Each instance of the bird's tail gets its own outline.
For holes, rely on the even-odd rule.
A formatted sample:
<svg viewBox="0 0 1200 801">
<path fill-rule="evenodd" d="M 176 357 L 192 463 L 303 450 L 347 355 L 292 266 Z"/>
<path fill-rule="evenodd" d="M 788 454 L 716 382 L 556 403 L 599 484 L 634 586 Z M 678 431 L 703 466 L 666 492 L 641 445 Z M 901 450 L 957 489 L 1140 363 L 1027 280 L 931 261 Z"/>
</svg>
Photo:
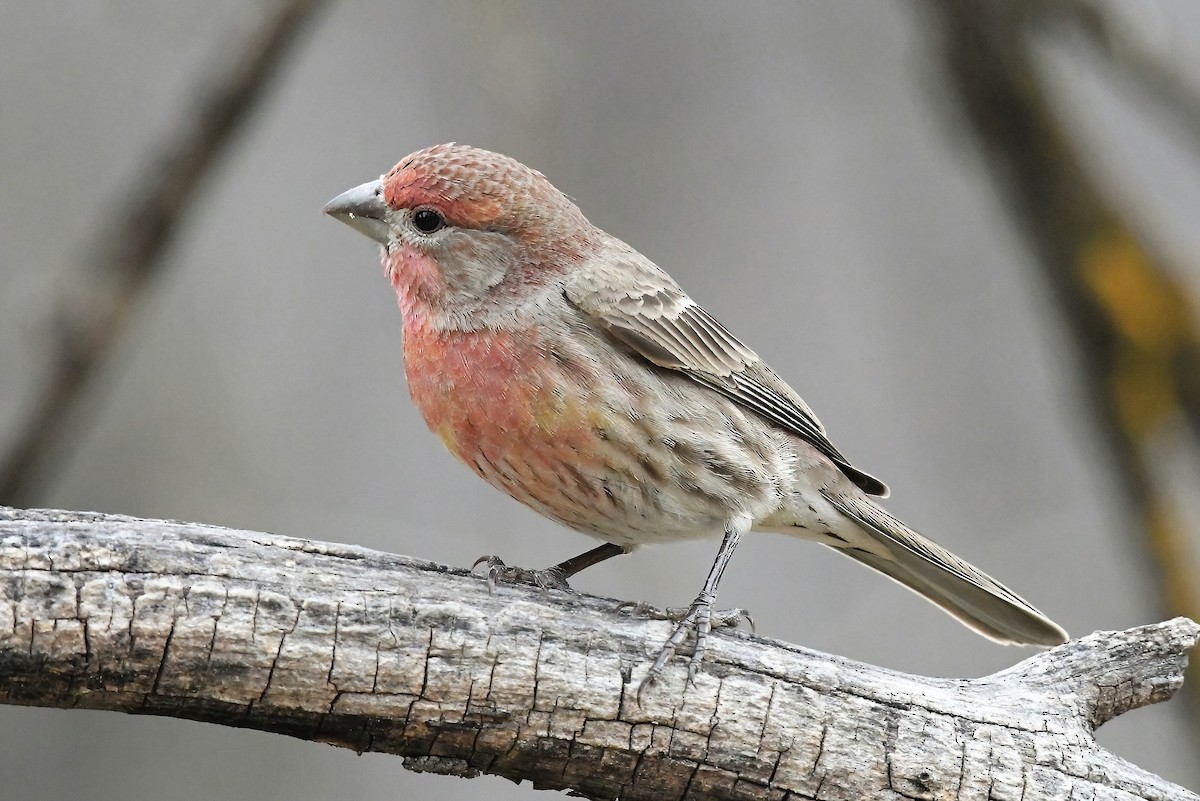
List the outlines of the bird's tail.
<svg viewBox="0 0 1200 801">
<path fill-rule="evenodd" d="M 1004 644 L 1056 645 L 1068 641 L 1067 633 L 1032 605 L 1000 583 L 919 534 L 866 498 L 842 494 L 826 493 L 826 499 L 885 548 L 892 558 L 856 548 L 838 548 L 841 552 L 884 574 L 931 601 L 964 624 L 984 636 Z"/>
</svg>

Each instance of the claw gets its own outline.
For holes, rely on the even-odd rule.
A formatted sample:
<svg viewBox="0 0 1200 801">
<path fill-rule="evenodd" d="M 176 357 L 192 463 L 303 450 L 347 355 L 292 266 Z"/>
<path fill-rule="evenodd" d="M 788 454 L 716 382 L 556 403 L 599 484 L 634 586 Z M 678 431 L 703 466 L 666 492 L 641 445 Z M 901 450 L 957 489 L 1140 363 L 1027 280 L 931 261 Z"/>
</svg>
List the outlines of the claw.
<svg viewBox="0 0 1200 801">
<path fill-rule="evenodd" d="M 642 699 L 643 691 L 649 686 L 655 683 L 659 675 L 650 670 L 639 684 L 635 694 L 635 699 L 638 706 L 642 707 Z"/>
<path fill-rule="evenodd" d="M 505 563 L 498 557 L 494 555 L 485 555 L 478 558 L 473 564 L 470 571 L 474 573 L 475 569 L 481 564 L 487 564 L 486 578 L 489 594 L 494 594 L 497 579 L 502 572 L 509 569 Z"/>
</svg>

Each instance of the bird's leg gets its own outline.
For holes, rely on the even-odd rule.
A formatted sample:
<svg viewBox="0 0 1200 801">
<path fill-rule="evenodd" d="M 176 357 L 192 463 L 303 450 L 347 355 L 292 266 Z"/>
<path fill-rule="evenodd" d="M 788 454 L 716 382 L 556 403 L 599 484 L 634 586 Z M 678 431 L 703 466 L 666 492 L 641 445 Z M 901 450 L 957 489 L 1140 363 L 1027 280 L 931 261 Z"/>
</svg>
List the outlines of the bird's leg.
<svg viewBox="0 0 1200 801">
<path fill-rule="evenodd" d="M 584 553 L 564 561 L 554 566 L 539 570 L 532 570 L 507 566 L 499 557 L 492 555 L 481 556 L 472 566 L 472 570 L 481 564 L 487 564 L 487 579 L 490 592 L 494 589 L 495 583 L 499 581 L 528 584 L 547 589 L 571 590 L 567 579 L 586 568 L 613 557 L 628 552 L 624 547 L 611 543 L 605 543 Z"/>
<path fill-rule="evenodd" d="M 639 697 L 642 689 L 655 681 L 677 649 L 685 640 L 690 629 L 695 628 L 696 640 L 688 671 L 688 683 L 693 683 L 706 649 L 706 641 L 712 626 L 712 608 L 720 580 L 735 550 L 740 537 L 740 529 L 731 524 L 727 529 L 715 560 L 701 591 L 662 648 L 639 688 Z"/>
</svg>

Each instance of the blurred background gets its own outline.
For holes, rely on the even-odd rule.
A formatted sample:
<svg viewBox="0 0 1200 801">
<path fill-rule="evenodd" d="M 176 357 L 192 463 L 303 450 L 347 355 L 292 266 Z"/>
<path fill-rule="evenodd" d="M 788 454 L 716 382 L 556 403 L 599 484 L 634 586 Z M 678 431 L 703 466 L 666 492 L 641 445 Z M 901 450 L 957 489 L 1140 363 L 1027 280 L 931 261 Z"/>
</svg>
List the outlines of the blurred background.
<svg viewBox="0 0 1200 801">
<path fill-rule="evenodd" d="M 891 483 L 890 511 L 1024 594 L 1076 636 L 1195 612 L 1200 374 L 1194 314 L 1200 267 L 1200 5 L 1191 0 L 847 3 L 293 2 L 96 2 L 0 3 L 0 456 L 2 503 L 166 517 L 348 542 L 463 566 L 485 552 L 540 568 L 593 546 L 487 487 L 446 453 L 410 405 L 402 372 L 399 313 L 370 241 L 320 214 L 323 203 L 433 142 L 458 141 L 507 153 L 544 172 L 596 222 L 663 266 L 804 395 L 853 462 Z M 530 798 L 533 790 L 487 777 L 471 781 L 406 773 L 398 759 L 192 722 L 0 706 L 0 765 L 5 797 L 119 799 Z M 761 634 L 901 670 L 943 676 L 981 676 L 1032 653 L 989 644 L 915 596 L 826 549 L 764 534 L 744 541 L 722 584 L 720 602 L 751 609 Z M 666 606 L 692 600 L 717 550 L 715 541 L 646 549 L 588 570 L 572 581 L 577 590 Z M 1200 787 L 1194 700 L 1183 696 L 1106 724 L 1099 740 L 1132 762 L 1192 788 Z"/>
</svg>

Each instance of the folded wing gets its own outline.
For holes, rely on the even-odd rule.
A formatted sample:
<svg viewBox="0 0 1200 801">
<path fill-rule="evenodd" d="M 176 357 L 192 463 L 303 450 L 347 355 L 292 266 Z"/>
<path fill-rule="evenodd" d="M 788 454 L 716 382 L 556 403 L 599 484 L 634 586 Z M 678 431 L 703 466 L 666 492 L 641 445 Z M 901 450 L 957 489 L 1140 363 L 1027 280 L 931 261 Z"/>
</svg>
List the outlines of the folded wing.
<svg viewBox="0 0 1200 801">
<path fill-rule="evenodd" d="M 564 288 L 567 300 L 605 327 L 611 334 L 653 364 L 679 372 L 730 399 L 772 423 L 803 438 L 832 461 L 854 483 L 866 493 L 886 497 L 888 490 L 883 482 L 854 467 L 829 440 L 823 426 L 805 402 L 754 353 L 656 267 L 632 261 L 576 281 Z"/>
</svg>

